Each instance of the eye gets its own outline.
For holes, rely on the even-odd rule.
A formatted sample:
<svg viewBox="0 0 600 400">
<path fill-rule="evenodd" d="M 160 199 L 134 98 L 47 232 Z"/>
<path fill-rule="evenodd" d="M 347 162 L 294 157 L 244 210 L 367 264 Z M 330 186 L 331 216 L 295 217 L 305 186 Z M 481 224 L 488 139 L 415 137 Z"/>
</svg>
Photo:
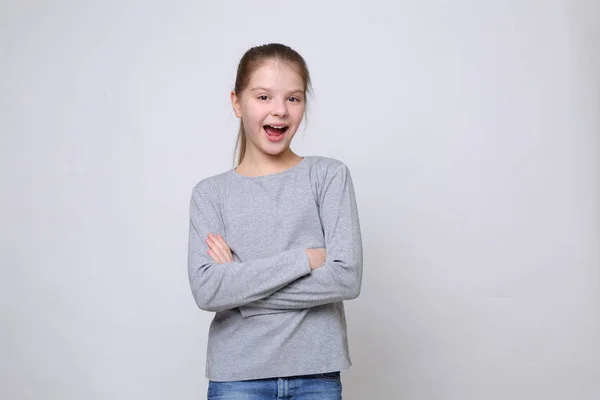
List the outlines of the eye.
<svg viewBox="0 0 600 400">
<path fill-rule="evenodd" d="M 256 97 L 260 100 L 264 101 L 268 100 L 268 96 L 266 95 L 263 95 Z"/>
<path fill-rule="evenodd" d="M 296 97 L 289 97 L 288 100 L 292 102 L 300 102 L 301 100 L 300 98 Z"/>
</svg>

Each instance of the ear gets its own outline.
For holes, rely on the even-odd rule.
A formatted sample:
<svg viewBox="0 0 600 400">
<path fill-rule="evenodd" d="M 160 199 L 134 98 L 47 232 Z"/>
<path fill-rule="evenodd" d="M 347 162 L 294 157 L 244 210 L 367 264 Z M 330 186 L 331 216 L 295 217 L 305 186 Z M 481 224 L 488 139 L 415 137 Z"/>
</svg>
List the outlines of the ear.
<svg viewBox="0 0 600 400">
<path fill-rule="evenodd" d="M 236 117 L 241 118 L 242 114 L 241 113 L 241 107 L 239 99 L 236 94 L 235 91 L 231 91 L 230 96 L 231 104 L 232 102 L 232 107 L 236 116 Z"/>
</svg>

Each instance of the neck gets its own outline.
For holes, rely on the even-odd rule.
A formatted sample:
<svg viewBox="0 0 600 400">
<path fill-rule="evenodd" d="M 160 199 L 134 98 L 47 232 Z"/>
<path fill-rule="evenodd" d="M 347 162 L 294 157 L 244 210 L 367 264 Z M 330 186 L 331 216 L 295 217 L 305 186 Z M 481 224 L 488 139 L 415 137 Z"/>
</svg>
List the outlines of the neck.
<svg viewBox="0 0 600 400">
<path fill-rule="evenodd" d="M 298 156 L 289 149 L 281 154 L 275 155 L 271 155 L 259 152 L 252 152 L 247 150 L 243 159 L 239 166 L 235 170 L 242 175 L 253 176 L 258 176 L 272 174 L 281 172 L 292 167 L 301 161 L 302 157 Z"/>
</svg>

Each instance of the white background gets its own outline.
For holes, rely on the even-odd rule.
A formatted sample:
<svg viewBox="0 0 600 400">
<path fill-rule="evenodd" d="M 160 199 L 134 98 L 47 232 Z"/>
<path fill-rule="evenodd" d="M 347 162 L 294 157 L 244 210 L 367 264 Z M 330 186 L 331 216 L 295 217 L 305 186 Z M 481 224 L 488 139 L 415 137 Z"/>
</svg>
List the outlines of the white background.
<svg viewBox="0 0 600 400">
<path fill-rule="evenodd" d="M 355 182 L 364 240 L 364 282 L 360 298 L 346 303 L 353 367 L 343 373 L 344 399 L 460 400 L 525 399 L 600 399 L 600 162 L 600 3 L 594 0 L 294 2 L 104 1 L 0 1 L 0 92 L 1 262 L 0 399 L 199 399 L 205 397 L 204 359 L 208 325 L 213 314 L 196 309 L 187 280 L 188 205 L 193 185 L 202 178 L 231 169 L 238 122 L 228 103 L 238 60 L 249 46 L 278 41 L 297 49 L 309 63 L 315 91 L 306 129 L 297 135 L 293 148 L 300 154 L 338 157 L 349 166 Z"/>
</svg>

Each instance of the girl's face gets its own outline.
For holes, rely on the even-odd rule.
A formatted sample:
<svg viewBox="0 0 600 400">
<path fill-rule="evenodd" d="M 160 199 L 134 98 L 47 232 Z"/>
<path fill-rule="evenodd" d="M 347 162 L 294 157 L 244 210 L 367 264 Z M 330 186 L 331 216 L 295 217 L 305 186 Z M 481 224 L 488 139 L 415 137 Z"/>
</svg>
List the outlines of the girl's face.
<svg viewBox="0 0 600 400">
<path fill-rule="evenodd" d="M 253 73 L 247 87 L 238 98 L 234 91 L 230 94 L 236 117 L 241 118 L 246 133 L 247 143 L 247 154 L 258 152 L 274 156 L 281 154 L 289 148 L 291 141 L 299 127 L 305 111 L 304 81 L 294 68 L 284 62 L 273 60 L 267 60 Z"/>
</svg>

